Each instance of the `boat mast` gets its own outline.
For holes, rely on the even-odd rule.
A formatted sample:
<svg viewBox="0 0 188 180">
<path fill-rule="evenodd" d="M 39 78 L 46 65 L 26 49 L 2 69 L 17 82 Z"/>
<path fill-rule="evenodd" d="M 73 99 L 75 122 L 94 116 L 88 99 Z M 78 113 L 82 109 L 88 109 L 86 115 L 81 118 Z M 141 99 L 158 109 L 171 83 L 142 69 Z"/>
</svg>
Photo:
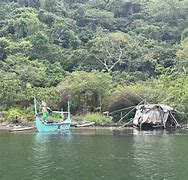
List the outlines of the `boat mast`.
<svg viewBox="0 0 188 180">
<path fill-rule="evenodd" d="M 35 115 L 37 115 L 37 107 L 36 102 L 36 98 L 34 98 L 34 105 Z"/>
<path fill-rule="evenodd" d="M 66 118 L 70 119 L 70 103 L 68 99 L 68 117 Z"/>
</svg>

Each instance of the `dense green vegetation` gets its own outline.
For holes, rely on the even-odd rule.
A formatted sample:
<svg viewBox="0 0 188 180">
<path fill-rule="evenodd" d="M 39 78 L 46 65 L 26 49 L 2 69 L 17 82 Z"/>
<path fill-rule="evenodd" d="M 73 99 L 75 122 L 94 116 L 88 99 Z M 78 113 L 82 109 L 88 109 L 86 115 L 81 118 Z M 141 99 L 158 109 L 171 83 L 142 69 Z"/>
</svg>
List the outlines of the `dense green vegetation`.
<svg viewBox="0 0 188 180">
<path fill-rule="evenodd" d="M 180 119 L 185 120 L 188 116 L 188 79 L 187 75 L 188 63 L 188 0 L 76 0 L 1 0 L 0 5 L 0 102 L 0 107 L 1 111 L 6 111 L 6 116 L 9 121 L 15 116 L 25 119 L 32 120 L 32 103 L 34 95 L 37 99 L 45 99 L 50 106 L 55 109 L 59 109 L 66 106 L 67 99 L 71 100 L 71 110 L 73 114 L 78 115 L 90 112 L 100 112 L 108 110 L 113 111 L 125 107 L 134 106 L 144 99 L 150 102 L 158 102 L 165 103 L 177 109 L 180 113 Z"/>
</svg>

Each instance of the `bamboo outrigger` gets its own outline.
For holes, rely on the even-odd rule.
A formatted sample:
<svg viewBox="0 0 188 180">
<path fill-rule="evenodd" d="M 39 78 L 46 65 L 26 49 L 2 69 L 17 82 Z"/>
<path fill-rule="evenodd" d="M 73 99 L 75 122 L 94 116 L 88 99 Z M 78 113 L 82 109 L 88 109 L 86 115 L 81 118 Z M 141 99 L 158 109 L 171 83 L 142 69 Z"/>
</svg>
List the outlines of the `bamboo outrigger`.
<svg viewBox="0 0 188 180">
<path fill-rule="evenodd" d="M 17 131 L 25 131 L 32 130 L 36 127 L 25 127 L 17 126 L 19 127 L 15 127 L 9 130 L 12 132 Z"/>
</svg>

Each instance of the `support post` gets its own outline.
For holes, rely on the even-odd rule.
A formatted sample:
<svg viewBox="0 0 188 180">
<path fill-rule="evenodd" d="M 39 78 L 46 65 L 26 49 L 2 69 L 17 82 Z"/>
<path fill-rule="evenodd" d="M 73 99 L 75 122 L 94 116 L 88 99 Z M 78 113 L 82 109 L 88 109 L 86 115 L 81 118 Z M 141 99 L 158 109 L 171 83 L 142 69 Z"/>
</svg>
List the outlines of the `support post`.
<svg viewBox="0 0 188 180">
<path fill-rule="evenodd" d="M 34 96 L 34 105 L 35 115 L 37 115 L 37 107 L 36 102 L 36 98 Z"/>
</svg>

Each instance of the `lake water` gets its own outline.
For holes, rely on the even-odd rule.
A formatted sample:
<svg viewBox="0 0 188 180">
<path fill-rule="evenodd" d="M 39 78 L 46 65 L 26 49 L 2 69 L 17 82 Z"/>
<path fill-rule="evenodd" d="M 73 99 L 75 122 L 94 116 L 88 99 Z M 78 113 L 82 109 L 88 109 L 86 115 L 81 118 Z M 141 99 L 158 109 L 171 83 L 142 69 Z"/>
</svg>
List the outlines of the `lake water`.
<svg viewBox="0 0 188 180">
<path fill-rule="evenodd" d="M 102 180 L 168 180 L 188 180 L 188 130 L 184 130 L 172 132 L 160 131 L 140 131 L 134 130 L 118 131 L 103 130 L 97 131 L 88 131 L 88 132 L 80 130 L 63 133 L 43 134 L 32 132 L 34 133 L 16 133 L 0 132 L 0 180 Z"/>
</svg>

